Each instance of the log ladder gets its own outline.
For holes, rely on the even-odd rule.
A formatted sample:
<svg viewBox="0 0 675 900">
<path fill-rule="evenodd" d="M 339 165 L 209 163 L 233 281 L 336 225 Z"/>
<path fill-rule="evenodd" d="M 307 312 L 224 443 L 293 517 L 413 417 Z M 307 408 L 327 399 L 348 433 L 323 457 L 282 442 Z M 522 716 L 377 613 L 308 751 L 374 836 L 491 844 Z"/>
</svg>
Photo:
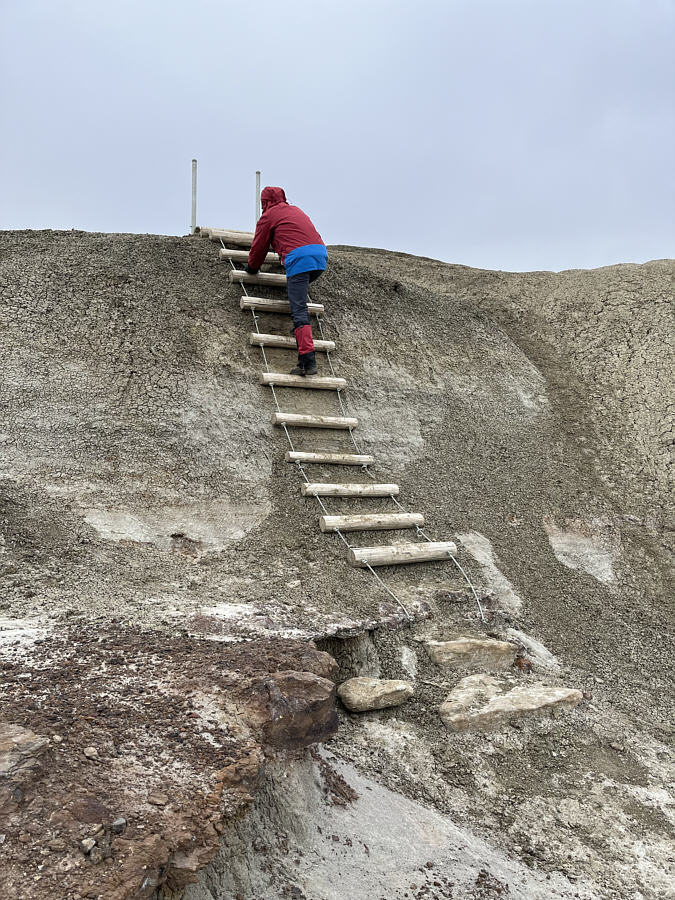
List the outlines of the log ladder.
<svg viewBox="0 0 675 900">
<path fill-rule="evenodd" d="M 295 464 L 303 477 L 302 496 L 315 498 L 322 510 L 318 525 L 323 533 L 334 533 L 345 543 L 349 565 L 370 570 L 381 585 L 400 605 L 408 618 L 412 618 L 401 601 L 386 585 L 373 567 L 418 563 L 439 560 L 453 560 L 472 590 L 482 618 L 483 613 L 480 601 L 467 575 L 456 559 L 457 545 L 451 541 L 433 541 L 423 532 L 424 518 L 421 514 L 406 512 L 398 499 L 399 485 L 390 483 L 377 483 L 368 467 L 376 462 L 373 456 L 360 451 L 353 434 L 359 420 L 347 414 L 343 400 L 348 382 L 335 374 L 330 354 L 335 350 L 335 343 L 325 338 L 323 327 L 324 308 L 322 304 L 308 302 L 308 312 L 315 319 L 322 339 L 314 341 L 316 351 L 325 355 L 330 376 L 297 376 L 271 371 L 265 348 L 297 350 L 295 337 L 260 331 L 259 314 L 291 314 L 287 299 L 250 296 L 246 287 L 286 288 L 285 274 L 266 271 L 251 275 L 236 267 L 235 263 L 246 264 L 254 233 L 202 227 L 199 234 L 221 245 L 219 258 L 230 263 L 229 281 L 242 287 L 240 308 L 251 312 L 255 329 L 249 336 L 250 345 L 260 346 L 266 371 L 260 374 L 260 384 L 270 387 L 276 408 L 271 421 L 285 430 L 290 449 L 285 455 L 286 462 Z M 282 411 L 275 388 L 332 391 L 337 398 L 341 415 L 321 415 Z M 296 450 L 289 430 L 291 429 L 320 429 L 348 433 L 354 452 Z M 344 498 L 358 500 L 369 498 L 389 498 L 396 507 L 396 512 L 388 512 L 330 515 L 322 498 Z M 399 530 L 413 529 L 422 540 L 365 547 L 354 547 L 344 535 L 351 532 Z M 373 482 L 312 482 L 304 471 L 306 465 L 360 467 Z M 264 265 L 266 269 L 281 265 L 277 253 L 267 253 Z"/>
</svg>

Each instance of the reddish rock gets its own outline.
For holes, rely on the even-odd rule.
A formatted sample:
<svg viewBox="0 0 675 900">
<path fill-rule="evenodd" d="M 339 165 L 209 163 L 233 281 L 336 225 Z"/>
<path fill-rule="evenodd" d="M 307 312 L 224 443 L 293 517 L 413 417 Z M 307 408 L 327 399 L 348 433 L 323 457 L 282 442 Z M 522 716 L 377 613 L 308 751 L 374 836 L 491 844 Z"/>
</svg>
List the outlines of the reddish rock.
<svg viewBox="0 0 675 900">
<path fill-rule="evenodd" d="M 261 731 L 263 742 L 277 748 L 298 749 L 329 738 L 337 732 L 336 688 L 333 682 L 308 672 L 287 671 L 254 678 L 244 690 L 242 698 L 246 706 L 244 712 Z"/>
</svg>

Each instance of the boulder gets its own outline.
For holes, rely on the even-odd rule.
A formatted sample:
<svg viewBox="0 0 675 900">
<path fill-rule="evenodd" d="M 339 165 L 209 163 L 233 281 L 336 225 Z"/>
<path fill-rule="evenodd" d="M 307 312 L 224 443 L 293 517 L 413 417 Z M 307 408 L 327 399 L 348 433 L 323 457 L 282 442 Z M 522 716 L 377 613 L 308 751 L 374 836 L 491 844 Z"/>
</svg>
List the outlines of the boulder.
<svg viewBox="0 0 675 900">
<path fill-rule="evenodd" d="M 442 720 L 450 731 L 464 731 L 469 730 L 486 731 L 525 717 L 558 713 L 573 709 L 582 699 L 582 692 L 578 690 L 541 684 L 511 686 L 505 682 L 488 675 L 482 674 L 469 676 L 461 680 L 449 694 L 439 709 Z"/>
<path fill-rule="evenodd" d="M 245 704 L 244 715 L 261 730 L 263 743 L 279 748 L 297 749 L 328 739 L 337 731 L 338 724 L 335 700 L 336 689 L 332 681 L 309 672 L 281 671 L 252 679 L 241 696 Z"/>
<path fill-rule="evenodd" d="M 455 639 L 444 641 L 429 640 L 425 642 L 426 650 L 434 663 L 446 669 L 478 669 L 482 671 L 504 671 L 513 665 L 518 648 L 515 644 L 505 641 L 468 635 L 458 635 Z"/>
<path fill-rule="evenodd" d="M 400 705 L 412 696 L 414 692 L 413 686 L 409 681 L 392 679 L 388 680 L 371 677 L 355 677 L 343 682 L 338 689 L 338 695 L 347 709 L 360 712 L 385 708 Z"/>
</svg>

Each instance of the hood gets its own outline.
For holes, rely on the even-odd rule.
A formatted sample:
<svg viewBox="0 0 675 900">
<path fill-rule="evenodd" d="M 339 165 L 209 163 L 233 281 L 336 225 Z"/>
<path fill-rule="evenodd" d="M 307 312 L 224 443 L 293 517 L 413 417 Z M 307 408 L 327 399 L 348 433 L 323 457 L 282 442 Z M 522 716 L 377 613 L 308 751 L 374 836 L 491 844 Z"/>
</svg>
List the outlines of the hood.
<svg viewBox="0 0 675 900">
<path fill-rule="evenodd" d="M 287 202 L 285 193 L 282 188 L 278 187 L 266 186 L 261 193 L 261 199 L 262 211 L 281 202 Z"/>
</svg>

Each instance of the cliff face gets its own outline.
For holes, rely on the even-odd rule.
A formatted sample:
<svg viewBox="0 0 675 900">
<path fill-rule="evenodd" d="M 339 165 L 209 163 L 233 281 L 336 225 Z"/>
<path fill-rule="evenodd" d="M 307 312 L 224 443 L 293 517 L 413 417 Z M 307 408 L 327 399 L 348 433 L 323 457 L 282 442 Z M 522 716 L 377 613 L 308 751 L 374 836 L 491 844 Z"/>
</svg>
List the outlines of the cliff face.
<svg viewBox="0 0 675 900">
<path fill-rule="evenodd" d="M 86 879 L 99 884 L 97 896 L 134 896 L 136 869 L 116 880 L 124 850 L 110 837 L 110 860 L 97 867 L 76 846 L 92 824 L 77 806 L 62 823 L 49 817 L 48 781 L 83 759 L 88 740 L 111 772 L 123 772 L 136 797 L 86 769 L 81 777 L 87 798 L 143 827 L 163 848 L 144 846 L 153 877 L 138 896 L 150 896 L 173 865 L 175 890 L 215 853 L 217 829 L 189 862 L 179 815 L 168 824 L 147 799 L 148 788 L 170 795 L 172 759 L 182 772 L 175 806 L 190 807 L 190 832 L 197 839 L 199 812 L 185 798 L 208 792 L 197 771 L 204 742 L 233 765 L 242 755 L 233 743 L 276 756 L 257 692 L 235 659 L 210 693 L 212 642 L 254 641 L 262 673 L 305 672 L 284 686 L 291 707 L 295 690 L 317 717 L 321 737 L 330 735 L 330 696 L 313 696 L 306 680 L 336 678 L 292 645 L 270 665 L 267 641 L 314 640 L 337 657 L 342 673 L 412 679 L 416 696 L 403 707 L 361 717 L 344 714 L 331 751 L 366 777 L 490 835 L 521 873 L 535 869 L 554 874 L 559 897 L 576 881 L 592 897 L 656 898 L 664 885 L 656 860 L 666 838 L 663 752 L 671 716 L 667 504 L 673 277 L 672 260 L 583 272 L 510 274 L 480 271 L 382 251 L 337 247 L 313 294 L 326 308 L 326 337 L 336 341 L 335 366 L 349 380 L 348 410 L 359 418 L 358 444 L 376 457 L 376 480 L 399 483 L 405 509 L 424 513 L 428 535 L 458 541 L 461 559 L 480 588 L 488 619 L 483 624 L 458 572 L 445 562 L 385 571 L 381 576 L 416 619 L 405 626 L 399 606 L 369 574 L 347 567 L 339 539 L 318 532 L 316 504 L 300 496 L 298 473 L 284 461 L 285 438 L 271 427 L 272 399 L 259 383 L 260 351 L 247 340 L 252 327 L 213 244 L 197 238 L 9 231 L 0 235 L 0 345 L 3 362 L 0 438 L 0 604 L 8 723 L 53 738 L 8 809 L 9 874 L 30 883 L 26 897 L 49 893 L 59 872 L 68 872 L 69 896 L 87 895 Z M 505 726 L 494 735 L 449 736 L 436 710 L 458 679 L 435 668 L 423 644 L 467 630 L 503 640 L 513 632 L 540 641 L 556 658 L 548 669 L 513 672 L 515 681 L 570 685 L 587 693 L 572 716 Z M 140 689 L 151 656 L 152 689 L 168 699 L 156 721 L 162 735 L 175 715 L 171 738 L 143 745 L 148 758 L 129 776 L 132 749 L 112 737 L 111 723 L 125 724 L 129 705 L 107 708 L 121 684 Z M 287 411 L 338 413 L 329 392 L 280 390 L 280 404 Z M 259 896 L 281 897 L 250 874 L 265 856 L 236 842 L 261 835 L 264 806 L 234 839 Z M 191 664 L 178 648 L 153 656 L 176 641 L 189 647 L 200 674 L 186 707 L 179 701 Z M 302 449 L 343 447 L 335 438 L 305 434 Z M 272 349 L 271 368 L 287 372 L 290 353 Z M 59 842 L 38 871 L 35 861 L 48 840 Z M 306 881 L 284 869 L 285 884 L 308 890 Z M 269 331 L 286 334 L 287 320 L 269 316 Z M 88 701 L 81 717 L 66 683 Z M 227 808 L 220 806 L 211 824 L 226 829 Z M 491 896 L 484 880 L 463 896 Z M 641 862 L 646 832 L 656 855 Z M 347 501 L 331 501 L 331 512 L 354 511 Z M 522 896 L 547 896 L 534 880 Z M 220 879 L 222 898 L 240 889 Z M 368 510 L 386 510 L 390 500 L 373 500 Z M 343 478 L 317 468 L 316 481 Z M 54 735 L 71 744 L 67 753 L 54 746 Z M 100 637 L 102 664 L 92 665 Z"/>
</svg>

